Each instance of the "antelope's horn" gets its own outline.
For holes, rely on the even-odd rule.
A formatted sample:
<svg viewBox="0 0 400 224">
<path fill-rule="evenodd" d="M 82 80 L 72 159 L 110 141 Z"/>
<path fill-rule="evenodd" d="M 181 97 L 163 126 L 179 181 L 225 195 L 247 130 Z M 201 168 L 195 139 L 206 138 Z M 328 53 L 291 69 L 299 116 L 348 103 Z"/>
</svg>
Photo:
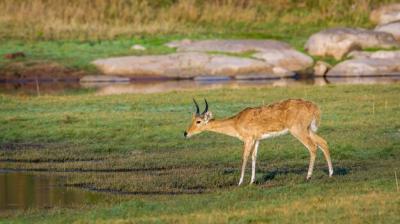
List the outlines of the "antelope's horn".
<svg viewBox="0 0 400 224">
<path fill-rule="evenodd" d="M 206 99 L 204 99 L 206 107 L 205 105 L 205 109 L 202 114 L 206 114 L 204 113 L 208 112 L 208 103 Z"/>
<path fill-rule="evenodd" d="M 198 105 L 194 98 L 193 97 L 193 101 L 196 107 L 196 115 L 200 115 L 200 110 Z"/>
</svg>

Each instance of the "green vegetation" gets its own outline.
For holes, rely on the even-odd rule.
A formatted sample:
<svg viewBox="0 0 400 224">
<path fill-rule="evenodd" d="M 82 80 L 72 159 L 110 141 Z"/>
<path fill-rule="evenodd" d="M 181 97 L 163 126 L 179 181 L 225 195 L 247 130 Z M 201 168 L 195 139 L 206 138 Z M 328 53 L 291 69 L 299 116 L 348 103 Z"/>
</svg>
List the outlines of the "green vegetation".
<svg viewBox="0 0 400 224">
<path fill-rule="evenodd" d="M 57 0 L 14 1 L 0 0 L 0 55 L 23 50 L 27 55 L 26 61 L 36 60 L 43 61 L 54 61 L 71 68 L 94 72 L 93 68 L 88 63 L 94 59 L 111 56 L 153 54 L 162 54 L 174 51 L 162 45 L 169 41 L 183 38 L 198 39 L 223 38 L 227 39 L 248 38 L 281 40 L 287 42 L 299 50 L 303 52 L 303 45 L 311 34 L 329 27 L 344 26 L 369 28 L 373 27 L 368 18 L 370 11 L 377 6 L 391 2 L 396 0 L 339 0 L 335 1 L 325 0 L 298 1 L 280 0 L 218 0 L 162 0 L 152 1 L 148 0 L 104 1 L 100 0 L 68 2 Z M 0 69 L 5 70 L 12 61 L 0 57 Z M 130 48 L 133 44 L 141 44 L 147 47 L 147 51 L 135 51 Z"/>
<path fill-rule="evenodd" d="M 259 222 L 306 223 L 314 222 L 331 223 L 345 222 L 360 223 L 399 223 L 400 193 L 396 188 L 395 171 L 399 177 L 400 141 L 400 106 L 398 102 L 399 85 L 395 85 L 298 86 L 290 88 L 226 89 L 194 92 L 139 95 L 97 96 L 89 93 L 66 96 L 49 96 L 33 97 L 0 95 L 0 148 L 1 168 L 56 170 L 66 177 L 70 185 L 137 193 L 124 202 L 88 206 L 79 210 L 69 209 L 57 209 L 16 214 L 3 221 L 29 223 L 101 222 L 130 223 L 178 223 L 230 222 L 237 223 Z M 217 118 L 231 115 L 246 107 L 274 102 L 286 98 L 303 98 L 314 101 L 321 107 L 323 114 L 319 134 L 329 141 L 335 172 L 334 178 L 328 178 L 326 165 L 321 152 L 318 157 L 312 181 L 305 181 L 309 153 L 297 140 L 288 135 L 261 142 L 258 159 L 257 184 L 253 186 L 235 187 L 238 180 L 242 145 L 237 139 L 208 132 L 185 141 L 183 134 L 193 112 L 192 97 L 199 99 L 207 97 L 211 110 Z M 251 177 L 248 169 L 245 182 Z"/>
</svg>

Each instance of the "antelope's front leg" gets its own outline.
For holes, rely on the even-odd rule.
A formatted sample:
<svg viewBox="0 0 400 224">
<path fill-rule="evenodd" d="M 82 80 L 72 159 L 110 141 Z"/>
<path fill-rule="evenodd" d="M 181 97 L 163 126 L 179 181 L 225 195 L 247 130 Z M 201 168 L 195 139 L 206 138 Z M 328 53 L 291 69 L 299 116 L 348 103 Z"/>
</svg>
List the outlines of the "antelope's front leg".
<svg viewBox="0 0 400 224">
<path fill-rule="evenodd" d="M 254 145 L 254 141 L 253 140 L 249 141 L 251 140 L 247 141 L 246 141 L 244 145 L 243 155 L 242 162 L 241 174 L 240 179 L 238 185 L 239 187 L 242 184 L 244 176 L 246 166 L 248 158 L 252 149 Z"/>
</svg>

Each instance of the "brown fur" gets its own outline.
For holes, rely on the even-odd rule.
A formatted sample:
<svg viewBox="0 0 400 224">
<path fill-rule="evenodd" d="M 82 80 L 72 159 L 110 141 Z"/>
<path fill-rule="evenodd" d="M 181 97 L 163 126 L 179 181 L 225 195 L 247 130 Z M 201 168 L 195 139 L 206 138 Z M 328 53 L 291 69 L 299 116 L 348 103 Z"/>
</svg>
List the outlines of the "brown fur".
<svg viewBox="0 0 400 224">
<path fill-rule="evenodd" d="M 287 130 L 302 143 L 303 143 L 310 153 L 310 161 L 307 179 L 311 177 L 317 150 L 318 146 L 322 150 L 327 161 L 329 169 L 329 175 L 331 176 L 333 172 L 328 145 L 326 141 L 315 133 L 311 127 L 313 121 L 316 128 L 320 122 L 320 110 L 314 103 L 300 99 L 289 99 L 274 104 L 244 109 L 236 115 L 226 119 L 218 120 L 213 120 L 211 111 L 201 115 L 193 116 L 191 124 L 185 133 L 189 137 L 203 131 L 211 131 L 220 133 L 239 138 L 244 142 L 243 159 L 241 177 L 239 185 L 242 183 L 245 169 L 249 155 L 252 153 L 253 166 L 251 183 L 254 183 L 255 169 L 255 163 L 259 141 L 264 138 L 271 137 L 282 134 Z"/>
</svg>

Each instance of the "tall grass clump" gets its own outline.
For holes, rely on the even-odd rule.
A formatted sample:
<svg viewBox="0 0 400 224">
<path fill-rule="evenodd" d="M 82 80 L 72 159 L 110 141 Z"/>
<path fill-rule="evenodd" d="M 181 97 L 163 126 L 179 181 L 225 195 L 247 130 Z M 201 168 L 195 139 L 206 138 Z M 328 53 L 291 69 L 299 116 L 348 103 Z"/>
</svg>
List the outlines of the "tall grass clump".
<svg viewBox="0 0 400 224">
<path fill-rule="evenodd" d="M 75 39 L 86 40 L 109 39 L 124 36 L 166 34 L 170 33 L 187 34 L 233 31 L 248 32 L 255 31 L 259 32 L 267 27 L 292 26 L 338 25 L 369 26 L 368 17 L 370 10 L 376 6 L 395 0 L 310 0 L 306 1 L 288 0 L 115 0 L 72 0 L 68 1 L 62 0 L 0 0 L 0 39 Z"/>
</svg>

